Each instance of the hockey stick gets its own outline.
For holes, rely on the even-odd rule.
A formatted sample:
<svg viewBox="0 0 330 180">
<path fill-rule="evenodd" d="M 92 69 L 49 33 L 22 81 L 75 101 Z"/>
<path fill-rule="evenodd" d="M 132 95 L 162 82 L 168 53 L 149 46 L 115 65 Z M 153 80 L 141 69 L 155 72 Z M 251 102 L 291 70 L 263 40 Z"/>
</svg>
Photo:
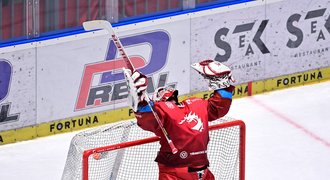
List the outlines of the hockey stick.
<svg viewBox="0 0 330 180">
<path fill-rule="evenodd" d="M 107 31 L 110 35 L 121 56 L 122 56 L 125 62 L 127 67 L 132 73 L 136 70 L 133 65 L 129 57 L 126 53 L 119 38 L 117 37 L 115 32 L 110 22 L 109 22 L 105 20 L 95 20 L 91 21 L 87 21 L 83 23 L 83 26 L 86 31 L 101 29 L 103 29 Z M 162 123 L 158 115 L 155 111 L 152 105 L 151 105 L 149 96 L 148 96 L 146 90 L 145 93 L 145 98 L 156 120 L 166 139 L 170 147 L 173 154 L 177 153 L 178 151 L 167 132 Z"/>
</svg>

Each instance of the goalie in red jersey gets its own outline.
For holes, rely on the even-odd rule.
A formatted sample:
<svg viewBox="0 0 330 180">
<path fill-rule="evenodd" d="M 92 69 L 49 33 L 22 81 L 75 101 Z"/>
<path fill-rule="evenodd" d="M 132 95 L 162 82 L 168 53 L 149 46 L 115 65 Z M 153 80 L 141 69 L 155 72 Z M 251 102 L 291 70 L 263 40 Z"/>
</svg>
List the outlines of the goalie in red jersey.
<svg viewBox="0 0 330 180">
<path fill-rule="evenodd" d="M 161 138 L 160 141 L 161 147 L 155 160 L 158 164 L 159 170 L 159 180 L 211 180 L 215 179 L 211 171 L 208 169 L 209 165 L 207 154 L 207 147 L 209 140 L 209 135 L 208 122 L 222 117 L 226 115 L 230 108 L 232 100 L 232 92 L 234 88 L 230 69 L 221 63 L 213 60 L 205 60 L 201 62 L 193 64 L 192 67 L 206 79 L 209 81 L 209 88 L 214 91 L 213 96 L 206 100 L 201 98 L 190 98 L 186 99 L 181 102 L 178 101 L 178 91 L 171 87 L 157 88 L 150 103 L 152 107 L 144 100 L 143 93 L 147 88 L 147 77 L 137 71 L 130 73 L 132 79 L 134 83 L 129 88 L 135 90 L 130 92 L 132 96 L 138 97 L 138 102 L 133 102 L 139 106 L 132 106 L 136 116 L 138 125 L 143 129 L 154 133 Z M 159 125 L 156 120 L 152 110 L 156 112 L 165 129 L 178 150 L 174 155 Z"/>
</svg>

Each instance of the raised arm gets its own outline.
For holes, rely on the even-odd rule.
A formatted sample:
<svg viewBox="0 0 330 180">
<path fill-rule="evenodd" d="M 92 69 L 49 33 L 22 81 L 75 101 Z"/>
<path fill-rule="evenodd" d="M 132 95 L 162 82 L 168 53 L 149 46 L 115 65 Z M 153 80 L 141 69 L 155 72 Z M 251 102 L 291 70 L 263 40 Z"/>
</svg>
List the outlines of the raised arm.
<svg viewBox="0 0 330 180">
<path fill-rule="evenodd" d="M 152 112 L 151 106 L 155 106 L 151 100 L 149 105 L 144 96 L 148 94 L 143 92 L 147 89 L 147 87 L 148 81 L 146 76 L 141 73 L 138 71 L 130 72 L 132 71 L 128 69 L 124 69 L 124 71 L 125 77 L 127 81 L 129 96 L 128 94 L 129 104 L 132 108 L 135 114 L 137 121 L 138 124 L 142 129 L 154 132 L 155 128 L 159 127 L 158 126 L 157 121 L 156 123 L 154 115 Z"/>
<path fill-rule="evenodd" d="M 230 108 L 232 100 L 232 94 L 235 87 L 232 84 L 234 81 L 232 77 L 230 68 L 223 64 L 219 62 L 212 60 L 205 60 L 198 63 L 191 64 L 193 68 L 208 81 L 210 90 L 214 90 L 213 96 L 208 99 L 208 111 L 209 121 L 211 121 L 219 118 L 225 116 L 228 112 Z"/>
<path fill-rule="evenodd" d="M 230 108 L 232 101 L 232 93 L 235 87 L 234 86 L 230 86 L 230 87 L 222 89 L 215 90 L 213 96 L 208 99 L 208 111 L 209 121 L 212 121 L 222 117 L 226 115 L 228 112 Z"/>
</svg>

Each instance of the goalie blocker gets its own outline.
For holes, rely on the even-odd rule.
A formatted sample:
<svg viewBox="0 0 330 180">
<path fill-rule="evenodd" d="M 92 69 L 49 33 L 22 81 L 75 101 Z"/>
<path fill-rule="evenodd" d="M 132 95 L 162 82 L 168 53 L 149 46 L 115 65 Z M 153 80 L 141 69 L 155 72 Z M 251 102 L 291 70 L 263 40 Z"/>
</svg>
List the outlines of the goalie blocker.
<svg viewBox="0 0 330 180">
<path fill-rule="evenodd" d="M 138 102 L 142 101 L 144 98 L 144 92 L 147 88 L 148 81 L 146 76 L 137 71 L 134 71 L 132 74 L 131 70 L 124 68 L 123 67 L 123 72 L 127 83 L 128 93 L 128 103 L 135 112 L 137 111 L 138 106 Z"/>
</svg>

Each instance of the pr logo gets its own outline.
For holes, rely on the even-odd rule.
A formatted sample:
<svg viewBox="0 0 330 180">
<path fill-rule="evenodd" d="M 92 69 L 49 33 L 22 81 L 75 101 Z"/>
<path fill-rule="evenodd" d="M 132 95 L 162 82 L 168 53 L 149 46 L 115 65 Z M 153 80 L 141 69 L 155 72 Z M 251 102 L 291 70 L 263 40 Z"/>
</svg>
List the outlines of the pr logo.
<svg viewBox="0 0 330 180">
<path fill-rule="evenodd" d="M 85 67 L 75 109 L 75 110 L 79 110 L 111 104 L 116 100 L 121 100 L 127 98 L 127 88 L 123 73 L 121 72 L 122 68 L 126 66 L 123 59 L 117 58 L 117 50 L 112 40 L 109 40 L 108 51 L 107 50 L 105 61 L 103 61 L 85 65 Z M 170 38 L 166 32 L 162 31 L 156 31 L 154 32 L 150 32 L 129 37 L 121 38 L 121 42 L 125 48 L 130 47 L 135 47 L 145 45 L 149 46 L 151 50 L 150 54 L 147 59 L 139 55 L 132 55 L 130 58 L 135 68 L 145 75 L 149 76 L 161 70 L 166 64 Z M 153 92 L 155 88 L 162 86 L 166 86 L 168 75 L 168 73 L 162 73 L 158 79 L 158 86 L 156 87 L 153 77 L 148 77 L 149 82 L 147 92 Z"/>
</svg>

